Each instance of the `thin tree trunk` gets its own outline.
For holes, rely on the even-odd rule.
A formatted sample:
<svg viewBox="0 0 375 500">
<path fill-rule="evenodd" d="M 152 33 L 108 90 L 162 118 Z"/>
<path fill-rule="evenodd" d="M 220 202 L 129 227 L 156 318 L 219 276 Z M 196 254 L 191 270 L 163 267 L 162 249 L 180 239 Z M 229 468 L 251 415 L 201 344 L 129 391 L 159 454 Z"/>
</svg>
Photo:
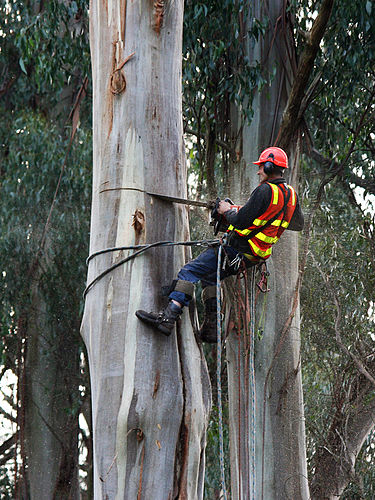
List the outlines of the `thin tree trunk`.
<svg viewBox="0 0 375 500">
<path fill-rule="evenodd" d="M 74 395 L 78 399 L 79 361 L 76 338 L 69 332 L 62 338 L 45 320 L 46 316 L 45 303 L 36 284 L 32 293 L 31 315 L 28 319 L 28 332 L 26 362 L 26 374 L 24 387 L 25 395 L 24 401 L 25 407 L 25 442 L 30 498 L 34 500 L 43 497 L 53 499 L 79 499 L 78 466 L 78 412 L 74 412 Z M 76 386 L 76 395 L 73 393 Z"/>
<path fill-rule="evenodd" d="M 168 338 L 158 334 L 135 317 L 136 309 L 157 310 L 162 306 L 160 287 L 170 282 L 190 254 L 182 247 L 164 247 L 149 251 L 113 271 L 94 285 L 87 293 L 82 330 L 89 357 L 92 396 L 94 444 L 94 498 L 141 499 L 203 498 L 205 433 L 210 405 L 210 385 L 204 357 L 194 338 L 189 315 L 185 312 L 175 334 Z M 186 208 L 154 199 L 143 191 L 152 191 L 186 197 L 186 174 L 182 128 L 181 71 L 183 1 L 150 2 L 146 0 L 131 3 L 124 0 L 117 3 L 92 2 L 90 9 L 90 33 L 93 75 L 94 165 L 90 253 L 100 249 L 169 240 L 181 241 L 189 238 Z M 88 283 L 129 251 L 101 254 L 90 261 Z M 122 66 L 123 62 L 134 52 L 133 57 Z"/>
</svg>

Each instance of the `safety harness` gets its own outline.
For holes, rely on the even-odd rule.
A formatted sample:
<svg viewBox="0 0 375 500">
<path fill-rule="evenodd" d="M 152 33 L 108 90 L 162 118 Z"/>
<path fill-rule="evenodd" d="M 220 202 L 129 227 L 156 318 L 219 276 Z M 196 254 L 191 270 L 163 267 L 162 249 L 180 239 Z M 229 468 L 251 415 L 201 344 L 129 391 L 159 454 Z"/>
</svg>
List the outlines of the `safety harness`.
<svg viewBox="0 0 375 500">
<path fill-rule="evenodd" d="M 247 239 L 252 253 L 243 254 L 250 260 L 257 258 L 266 259 L 272 254 L 272 245 L 278 241 L 282 233 L 288 226 L 296 205 L 296 194 L 292 187 L 287 185 L 287 195 L 285 196 L 283 190 L 276 185 L 271 183 L 266 183 L 272 188 L 272 196 L 270 205 L 263 217 L 267 216 L 267 213 L 272 210 L 272 206 L 279 204 L 279 194 L 282 193 L 284 202 L 280 210 L 269 219 L 263 218 L 255 219 L 250 227 L 246 229 L 238 229 L 231 225 L 228 227 L 229 237 L 229 245 L 231 237 L 236 234 Z M 287 215 L 289 202 L 292 196 L 291 208 L 293 209 L 289 215 L 288 220 L 285 220 Z M 278 228 L 276 233 L 266 234 L 270 231 L 265 230 L 271 226 L 275 226 L 274 229 Z"/>
</svg>

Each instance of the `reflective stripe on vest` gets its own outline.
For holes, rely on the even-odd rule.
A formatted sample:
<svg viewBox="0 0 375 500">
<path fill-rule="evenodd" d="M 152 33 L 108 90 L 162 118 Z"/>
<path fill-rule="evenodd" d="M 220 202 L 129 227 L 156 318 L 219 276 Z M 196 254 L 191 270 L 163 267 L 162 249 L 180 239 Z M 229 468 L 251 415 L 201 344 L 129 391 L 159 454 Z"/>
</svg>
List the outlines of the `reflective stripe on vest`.
<svg viewBox="0 0 375 500">
<path fill-rule="evenodd" d="M 263 251 L 258 247 L 256 246 L 254 242 L 250 239 L 251 240 L 248 240 L 251 247 L 254 253 L 260 257 L 265 258 L 269 257 L 271 255 L 272 251 L 272 246 L 267 249 L 268 250 Z"/>
<path fill-rule="evenodd" d="M 272 245 L 278 241 L 283 231 L 288 227 L 296 205 L 296 193 L 292 186 L 286 185 L 290 192 L 290 197 L 287 205 L 285 211 L 280 214 L 278 219 L 275 220 L 264 230 L 265 232 L 260 231 L 251 238 L 247 240 L 254 254 L 259 257 L 266 259 L 272 254 Z M 277 208 L 282 209 L 281 203 L 284 203 L 286 194 L 283 192 L 282 198 L 280 198 L 280 191 L 283 191 L 280 186 L 270 183 L 266 183 L 271 187 L 272 193 L 270 204 L 264 213 L 265 219 L 261 218 L 254 219 L 251 227 L 239 230 L 232 225 L 229 226 L 228 231 L 234 231 L 240 236 L 245 237 L 251 233 L 256 228 L 266 225 L 269 220 L 278 212 Z M 284 220 L 284 218 L 291 208 L 293 208 L 292 214 L 289 216 L 289 220 Z"/>
</svg>

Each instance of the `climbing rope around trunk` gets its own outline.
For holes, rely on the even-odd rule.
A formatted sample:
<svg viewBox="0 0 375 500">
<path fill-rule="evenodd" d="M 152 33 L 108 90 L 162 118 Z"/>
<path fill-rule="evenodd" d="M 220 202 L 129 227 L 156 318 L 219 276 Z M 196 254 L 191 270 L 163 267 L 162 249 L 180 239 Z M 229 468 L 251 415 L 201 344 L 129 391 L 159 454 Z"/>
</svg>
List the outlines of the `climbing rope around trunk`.
<svg viewBox="0 0 375 500">
<path fill-rule="evenodd" d="M 98 281 L 118 267 L 129 261 L 148 250 L 152 248 L 163 246 L 176 246 L 180 245 L 185 246 L 211 246 L 219 244 L 220 240 L 218 238 L 213 240 L 198 240 L 182 242 L 162 241 L 144 245 L 138 245 L 118 247 L 112 247 L 95 252 L 88 257 L 86 261 L 87 264 L 96 256 L 112 252 L 126 250 L 138 250 L 132 254 L 109 267 L 88 284 L 84 291 L 83 296 L 84 300 L 89 291 Z"/>
</svg>

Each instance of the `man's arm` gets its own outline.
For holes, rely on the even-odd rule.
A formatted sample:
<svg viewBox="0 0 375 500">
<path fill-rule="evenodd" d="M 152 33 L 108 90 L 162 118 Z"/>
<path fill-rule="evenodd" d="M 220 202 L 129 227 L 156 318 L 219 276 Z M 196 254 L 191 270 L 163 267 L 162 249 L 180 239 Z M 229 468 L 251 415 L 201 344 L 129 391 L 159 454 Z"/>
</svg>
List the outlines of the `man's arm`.
<svg viewBox="0 0 375 500">
<path fill-rule="evenodd" d="M 296 207 L 289 225 L 287 229 L 289 230 L 296 231 L 302 231 L 304 226 L 304 216 L 300 206 L 298 198 L 297 197 L 297 202 Z"/>
<path fill-rule="evenodd" d="M 224 215 L 226 220 L 231 224 L 238 229 L 245 229 L 251 226 L 254 220 L 266 211 L 270 203 L 272 195 L 272 190 L 268 184 L 261 184 L 254 190 L 246 204 L 237 211 L 236 209 L 230 209 L 231 205 L 227 202 L 221 201 L 219 205 L 218 212 Z"/>
</svg>

